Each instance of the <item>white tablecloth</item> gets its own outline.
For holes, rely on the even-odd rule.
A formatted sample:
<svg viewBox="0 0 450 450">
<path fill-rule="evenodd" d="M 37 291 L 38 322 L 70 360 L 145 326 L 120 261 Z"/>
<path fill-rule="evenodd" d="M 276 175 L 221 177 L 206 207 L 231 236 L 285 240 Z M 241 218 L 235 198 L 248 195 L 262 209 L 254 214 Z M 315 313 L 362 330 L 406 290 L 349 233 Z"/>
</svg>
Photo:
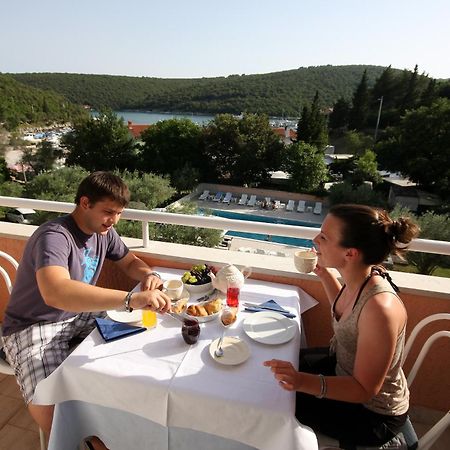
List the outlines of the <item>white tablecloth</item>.
<svg viewBox="0 0 450 450">
<path fill-rule="evenodd" d="M 134 445 L 128 448 L 176 448 L 176 430 L 198 431 L 200 436 L 217 436 L 218 442 L 223 438 L 263 450 L 310 450 L 318 447 L 314 433 L 294 419 L 295 394 L 285 391 L 279 387 L 270 370 L 262 365 L 263 361 L 273 358 L 288 360 L 297 366 L 300 341 L 300 332 L 288 343 L 277 345 L 267 345 L 256 342 L 249 338 L 242 329 L 242 321 L 252 313 L 241 311 L 235 324 L 227 331 L 227 335 L 238 336 L 249 344 L 251 352 L 250 358 L 239 366 L 225 366 L 214 361 L 209 354 L 209 344 L 221 334 L 222 328 L 218 320 L 202 323 L 200 338 L 197 344 L 189 346 L 182 340 L 179 322 L 170 316 L 159 316 L 157 328 L 106 344 L 95 329 L 55 372 L 37 386 L 34 400 L 35 404 L 55 404 L 72 401 L 56 409 L 50 448 L 61 448 L 63 418 L 57 415 L 69 414 L 70 409 L 86 404 L 84 412 L 98 410 L 92 414 L 92 434 L 100 435 L 110 449 L 122 448 L 124 433 L 133 437 Z M 248 280 L 241 292 L 241 301 L 261 302 L 273 299 L 287 309 L 297 314 L 296 320 L 300 331 L 300 313 L 315 305 L 315 300 L 303 291 L 292 286 Z M 160 438 L 150 446 L 144 432 L 140 441 L 143 419 L 162 433 Z M 102 417 L 109 412 L 111 416 L 110 427 L 102 430 L 95 426 L 95 417 Z M 181 271 L 157 268 L 164 279 L 179 277 Z M 114 426 L 113 418 L 117 416 L 121 427 Z M 168 439 L 170 427 L 175 431 Z"/>
</svg>

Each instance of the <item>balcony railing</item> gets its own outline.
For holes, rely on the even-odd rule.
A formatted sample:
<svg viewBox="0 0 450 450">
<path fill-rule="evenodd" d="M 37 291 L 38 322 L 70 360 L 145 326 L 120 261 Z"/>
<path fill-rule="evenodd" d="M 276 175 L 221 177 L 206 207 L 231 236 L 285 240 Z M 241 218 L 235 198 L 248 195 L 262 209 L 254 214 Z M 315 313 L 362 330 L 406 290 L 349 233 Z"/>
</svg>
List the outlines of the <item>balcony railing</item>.
<svg viewBox="0 0 450 450">
<path fill-rule="evenodd" d="M 317 234 L 317 228 L 302 226 L 297 226 L 245 221 L 208 216 L 199 216 L 162 212 L 149 211 L 130 209 L 126 209 L 122 215 L 122 219 L 141 221 L 142 225 L 143 247 L 147 249 L 150 241 L 148 223 L 159 223 L 179 225 L 226 230 L 249 232 L 309 239 L 313 239 Z M 71 213 L 74 208 L 74 204 L 70 203 L 11 197 L 0 196 L 0 206 L 13 207 L 21 207 L 54 212 Z M 410 245 L 409 250 L 413 251 L 446 255 L 450 255 L 450 242 L 424 239 L 415 239 Z"/>
</svg>

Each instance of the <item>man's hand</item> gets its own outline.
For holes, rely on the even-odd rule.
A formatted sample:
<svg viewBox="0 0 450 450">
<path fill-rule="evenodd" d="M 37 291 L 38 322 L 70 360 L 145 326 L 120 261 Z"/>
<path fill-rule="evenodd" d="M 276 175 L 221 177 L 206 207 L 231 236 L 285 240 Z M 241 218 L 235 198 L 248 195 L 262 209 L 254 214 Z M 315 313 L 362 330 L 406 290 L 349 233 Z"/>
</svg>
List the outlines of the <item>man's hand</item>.
<svg viewBox="0 0 450 450">
<path fill-rule="evenodd" d="M 154 275 L 148 274 L 150 275 L 145 275 L 145 276 L 141 282 L 141 291 L 152 290 L 158 289 L 161 290 L 163 284 L 162 280 L 158 277 Z"/>
<path fill-rule="evenodd" d="M 294 369 L 294 368 L 290 362 L 272 359 L 264 362 L 264 366 L 270 367 L 272 372 L 273 372 L 276 380 L 278 380 L 281 387 L 286 390 L 291 391 L 299 390 L 301 383 L 301 373 Z"/>
<path fill-rule="evenodd" d="M 171 299 L 164 293 L 158 289 L 151 290 L 147 290 L 139 292 L 134 292 L 131 297 L 130 306 L 134 309 L 149 309 L 163 314 L 169 310 L 171 305 Z"/>
</svg>

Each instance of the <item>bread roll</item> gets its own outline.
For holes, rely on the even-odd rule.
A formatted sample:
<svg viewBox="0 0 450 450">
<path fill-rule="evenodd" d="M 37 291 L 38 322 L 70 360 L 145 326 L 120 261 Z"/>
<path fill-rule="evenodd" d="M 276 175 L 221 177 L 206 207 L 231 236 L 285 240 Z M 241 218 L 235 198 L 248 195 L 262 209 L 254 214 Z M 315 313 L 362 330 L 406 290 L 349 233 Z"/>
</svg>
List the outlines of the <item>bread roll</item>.
<svg viewBox="0 0 450 450">
<path fill-rule="evenodd" d="M 237 315 L 237 308 L 231 308 L 225 309 L 221 316 L 221 320 L 224 326 L 226 326 L 230 325 L 236 321 Z"/>
<path fill-rule="evenodd" d="M 181 314 L 185 308 L 186 304 L 187 304 L 188 300 L 187 298 L 182 298 L 172 305 L 171 309 L 173 313 Z"/>
<path fill-rule="evenodd" d="M 207 302 L 209 303 L 204 304 L 204 306 L 209 315 L 214 314 L 220 311 L 222 306 L 221 300 L 220 299 L 216 299 L 212 301 Z"/>
</svg>

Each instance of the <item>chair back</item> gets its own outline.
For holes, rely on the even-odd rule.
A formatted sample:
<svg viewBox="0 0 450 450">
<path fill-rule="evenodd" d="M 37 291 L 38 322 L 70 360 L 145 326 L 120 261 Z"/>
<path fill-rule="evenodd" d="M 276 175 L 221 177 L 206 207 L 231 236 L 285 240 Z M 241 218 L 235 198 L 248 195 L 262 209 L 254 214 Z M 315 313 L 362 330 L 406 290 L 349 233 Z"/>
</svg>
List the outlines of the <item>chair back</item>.
<svg viewBox="0 0 450 450">
<path fill-rule="evenodd" d="M 0 324 L 0 373 L 11 375 L 14 373 L 10 366 L 5 360 L 3 356 L 3 344 L 1 336 L 2 336 L 1 329 L 1 322 Z M 6 269 L 0 264 L 0 273 L 4 280 L 9 294 L 11 293 L 12 289 L 12 282 L 10 277 Z M 17 261 L 13 257 L 6 253 L 0 250 L 0 257 L 9 262 L 12 267 L 17 271 L 18 265 Z"/>
<path fill-rule="evenodd" d="M 410 388 L 424 359 L 434 342 L 438 339 L 445 337 L 450 338 L 450 331 L 446 330 L 442 330 L 436 332 L 429 336 L 419 353 L 414 364 L 411 369 L 407 378 L 408 386 Z M 428 450 L 445 430 L 450 424 L 450 411 L 448 411 L 437 423 L 418 440 L 418 450 Z M 406 342 L 402 364 L 405 361 L 420 331 L 429 323 L 439 320 L 450 320 L 450 313 L 438 313 L 427 317 L 420 321 L 413 329 Z"/>
</svg>

